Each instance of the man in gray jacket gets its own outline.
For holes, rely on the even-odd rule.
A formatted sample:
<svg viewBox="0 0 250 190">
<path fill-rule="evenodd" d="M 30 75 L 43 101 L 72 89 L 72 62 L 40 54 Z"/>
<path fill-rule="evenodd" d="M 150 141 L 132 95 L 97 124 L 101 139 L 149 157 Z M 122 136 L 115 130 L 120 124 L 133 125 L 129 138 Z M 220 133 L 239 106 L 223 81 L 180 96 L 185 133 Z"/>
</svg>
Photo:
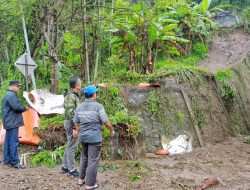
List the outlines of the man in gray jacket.
<svg viewBox="0 0 250 190">
<path fill-rule="evenodd" d="M 97 94 L 98 89 L 92 85 L 88 85 L 84 90 L 85 97 L 85 101 L 77 107 L 75 113 L 74 122 L 76 126 L 76 130 L 74 133 L 75 137 L 79 135 L 79 140 L 82 144 L 83 148 L 81 155 L 79 175 L 79 180 L 78 184 L 81 186 L 86 183 L 86 190 L 92 190 L 97 188 L 100 186 L 96 182 L 97 173 L 100 156 L 101 152 L 102 140 L 102 125 L 104 124 L 110 131 L 110 136 L 112 137 L 116 134 L 111 124 L 109 121 L 103 105 L 96 102 Z"/>
<path fill-rule="evenodd" d="M 22 106 L 18 97 L 17 94 L 20 88 L 20 84 L 18 80 L 14 80 L 9 82 L 9 89 L 4 97 L 3 96 L 2 103 L 2 114 L 3 126 L 5 130 L 6 128 L 6 133 L 4 143 L 4 165 L 9 165 L 17 169 L 22 168 L 19 164 L 18 147 L 19 143 L 18 134 L 19 127 L 23 126 L 24 124 L 23 120 L 22 113 L 23 112 L 29 108 Z"/>
</svg>

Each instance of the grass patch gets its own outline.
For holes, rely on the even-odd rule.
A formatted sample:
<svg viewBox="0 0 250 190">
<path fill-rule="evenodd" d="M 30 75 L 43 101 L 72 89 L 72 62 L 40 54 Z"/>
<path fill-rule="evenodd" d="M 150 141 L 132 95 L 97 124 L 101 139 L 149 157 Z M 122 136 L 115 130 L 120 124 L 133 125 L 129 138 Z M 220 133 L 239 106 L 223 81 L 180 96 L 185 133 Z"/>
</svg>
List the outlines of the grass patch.
<svg viewBox="0 0 250 190">
<path fill-rule="evenodd" d="M 146 174 L 152 170 L 143 163 L 144 162 L 136 161 L 128 161 L 126 164 L 126 168 L 130 169 L 129 170 L 125 175 L 126 176 L 132 181 L 136 181 L 141 179 L 145 176 L 148 175 Z"/>
<path fill-rule="evenodd" d="M 225 69 L 227 70 L 222 70 L 218 71 L 215 77 L 219 82 L 221 85 L 220 91 L 220 95 L 222 98 L 224 102 L 228 104 L 236 99 L 237 92 L 235 87 L 232 84 L 232 80 L 234 76 L 234 73 L 232 69 Z"/>
<path fill-rule="evenodd" d="M 169 76 L 175 77 L 178 82 L 194 82 L 199 83 L 202 81 L 203 77 L 204 76 L 209 74 L 209 72 L 204 68 L 193 65 L 187 64 L 174 64 L 166 62 L 164 66 L 162 66 L 161 70 L 160 70 L 154 74 L 150 77 L 150 81 L 153 81 L 157 79 L 167 77 L 171 77 Z"/>
<path fill-rule="evenodd" d="M 58 115 L 60 114 L 53 116 L 42 116 L 40 117 L 41 121 L 42 121 L 40 127 L 39 125 L 39 129 L 44 130 L 42 129 L 46 129 L 49 127 L 47 126 L 59 125 L 63 125 L 64 123 L 64 116 L 62 115 Z"/>
<path fill-rule="evenodd" d="M 142 127 L 138 117 L 134 115 L 129 115 L 127 111 L 126 110 L 122 110 L 124 111 L 116 112 L 115 115 L 110 117 L 110 121 L 113 123 L 123 123 L 127 124 L 127 131 L 129 136 L 133 139 L 135 139 L 138 134 L 142 132 Z"/>
<path fill-rule="evenodd" d="M 246 136 L 248 137 L 245 137 L 243 142 L 247 144 L 250 144 L 250 136 Z"/>
<path fill-rule="evenodd" d="M 129 161 L 112 162 L 108 162 L 106 161 L 100 164 L 98 169 L 99 170 L 97 171 L 101 173 L 110 171 L 114 171 L 118 170 L 123 172 L 121 173 L 123 176 L 131 181 L 136 181 L 140 180 L 148 174 L 152 169 L 145 165 L 145 163 L 137 160 L 127 160 Z M 120 173 L 119 171 L 118 173 Z"/>
<path fill-rule="evenodd" d="M 209 46 L 206 44 L 199 42 L 197 42 L 193 44 L 192 49 L 192 54 L 199 59 L 204 59 L 207 55 L 208 49 L 209 51 Z"/>
<path fill-rule="evenodd" d="M 102 173 L 109 170 L 113 170 L 113 171 L 118 169 L 122 166 L 121 165 L 116 163 L 112 163 L 104 162 L 105 163 L 101 163 L 98 168 L 98 172 Z"/>
<path fill-rule="evenodd" d="M 56 165 L 61 163 L 63 158 L 65 147 L 66 146 L 62 146 L 53 151 L 46 150 L 39 153 L 35 155 L 31 158 L 31 165 L 34 166 L 41 166 L 51 168 L 56 166 Z"/>
</svg>

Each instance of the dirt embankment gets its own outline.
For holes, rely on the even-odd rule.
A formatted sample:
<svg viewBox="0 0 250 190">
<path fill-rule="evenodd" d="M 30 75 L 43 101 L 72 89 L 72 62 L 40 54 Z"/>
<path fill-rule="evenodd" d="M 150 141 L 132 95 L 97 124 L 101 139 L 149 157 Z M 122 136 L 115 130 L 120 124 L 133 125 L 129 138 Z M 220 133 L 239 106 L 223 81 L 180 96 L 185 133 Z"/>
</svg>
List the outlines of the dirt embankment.
<svg viewBox="0 0 250 190">
<path fill-rule="evenodd" d="M 233 33 L 223 35 L 215 39 L 212 44 L 211 49 L 206 59 L 203 60 L 198 64 L 208 69 L 210 72 L 215 73 L 219 70 L 229 68 L 238 63 L 242 61 L 242 58 L 244 58 L 246 54 L 250 52 L 250 35 L 249 35 L 244 32 L 240 30 L 236 30 L 238 31 L 232 32 Z"/>
</svg>

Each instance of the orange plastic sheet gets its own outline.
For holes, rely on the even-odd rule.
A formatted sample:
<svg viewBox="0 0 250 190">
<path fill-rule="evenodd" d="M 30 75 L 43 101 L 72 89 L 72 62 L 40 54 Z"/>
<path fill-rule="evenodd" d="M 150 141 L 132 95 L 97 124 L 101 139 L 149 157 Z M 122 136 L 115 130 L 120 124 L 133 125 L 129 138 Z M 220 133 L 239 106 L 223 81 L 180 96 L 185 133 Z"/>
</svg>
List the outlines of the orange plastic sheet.
<svg viewBox="0 0 250 190">
<path fill-rule="evenodd" d="M 34 145 L 38 145 L 40 139 L 34 132 L 34 128 L 37 128 L 40 124 L 41 122 L 37 112 L 33 109 L 29 109 L 29 110 L 23 113 L 24 126 L 19 128 L 19 142 L 23 144 Z M 5 132 L 5 128 L 4 130 L 2 125 L 1 123 L 0 140 L 0 144 L 3 144 L 4 140 Z"/>
</svg>

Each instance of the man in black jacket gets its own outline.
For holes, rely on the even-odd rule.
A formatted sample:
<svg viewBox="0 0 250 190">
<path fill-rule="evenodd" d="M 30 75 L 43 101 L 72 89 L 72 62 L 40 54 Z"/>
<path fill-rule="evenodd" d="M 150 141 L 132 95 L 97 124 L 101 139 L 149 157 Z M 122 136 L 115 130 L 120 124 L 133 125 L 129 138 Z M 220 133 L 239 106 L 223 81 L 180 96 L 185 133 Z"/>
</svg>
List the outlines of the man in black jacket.
<svg viewBox="0 0 250 190">
<path fill-rule="evenodd" d="M 5 165 L 9 165 L 13 167 L 18 169 L 22 166 L 19 165 L 18 146 L 19 144 L 18 133 L 19 127 L 23 126 L 24 124 L 22 114 L 22 112 L 27 111 L 25 110 L 29 109 L 21 105 L 20 101 L 17 95 L 18 90 L 19 92 L 20 85 L 19 81 L 15 80 L 9 82 L 9 89 L 4 97 L 3 96 L 2 103 L 2 114 L 3 126 L 5 130 L 6 128 L 6 133 L 4 143 L 4 163 Z"/>
</svg>

